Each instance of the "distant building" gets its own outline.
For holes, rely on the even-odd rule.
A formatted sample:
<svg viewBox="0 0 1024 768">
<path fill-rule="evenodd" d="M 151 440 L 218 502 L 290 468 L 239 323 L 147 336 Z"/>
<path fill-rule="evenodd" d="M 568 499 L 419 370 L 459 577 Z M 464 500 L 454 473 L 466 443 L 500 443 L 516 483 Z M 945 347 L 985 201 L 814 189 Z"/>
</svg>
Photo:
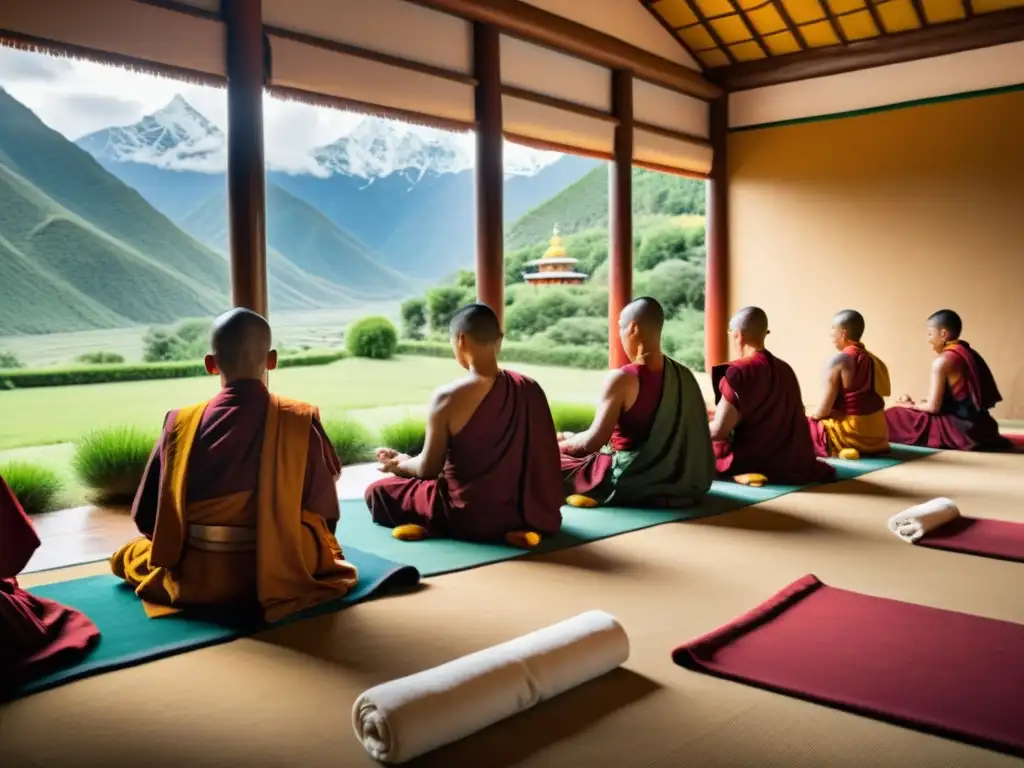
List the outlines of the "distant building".
<svg viewBox="0 0 1024 768">
<path fill-rule="evenodd" d="M 578 260 L 568 256 L 559 233 L 558 225 L 556 224 L 547 250 L 541 259 L 529 262 L 524 266 L 529 267 L 537 267 L 537 271 L 524 273 L 523 277 L 529 284 L 581 284 L 588 276 L 584 274 L 573 270 Z"/>
</svg>

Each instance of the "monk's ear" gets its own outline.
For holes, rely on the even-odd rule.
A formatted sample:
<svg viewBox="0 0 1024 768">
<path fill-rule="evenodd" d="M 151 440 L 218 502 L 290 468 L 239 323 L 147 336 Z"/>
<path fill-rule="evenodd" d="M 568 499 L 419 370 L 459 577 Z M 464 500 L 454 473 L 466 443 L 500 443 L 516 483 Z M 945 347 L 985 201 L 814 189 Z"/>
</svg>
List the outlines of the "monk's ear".
<svg viewBox="0 0 1024 768">
<path fill-rule="evenodd" d="M 277 351 L 272 349 L 268 352 L 267 359 L 267 370 L 274 370 L 277 368 L 278 360 L 278 355 Z"/>
<path fill-rule="evenodd" d="M 209 375 L 217 375 L 219 372 L 217 368 L 216 361 L 212 354 L 205 355 L 204 362 L 205 369 Z"/>
</svg>

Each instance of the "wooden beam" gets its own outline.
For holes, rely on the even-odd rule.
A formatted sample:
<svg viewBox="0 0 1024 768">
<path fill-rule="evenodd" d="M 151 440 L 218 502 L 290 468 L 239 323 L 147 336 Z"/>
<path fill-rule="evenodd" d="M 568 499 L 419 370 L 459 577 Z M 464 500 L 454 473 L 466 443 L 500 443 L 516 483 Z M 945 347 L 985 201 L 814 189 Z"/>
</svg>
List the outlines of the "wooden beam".
<svg viewBox="0 0 1024 768">
<path fill-rule="evenodd" d="M 633 78 L 630 72 L 618 69 L 612 75 L 612 99 L 613 113 L 619 120 L 614 136 L 614 158 L 609 169 L 609 272 L 608 279 L 609 297 L 608 308 L 609 362 L 610 368 L 619 368 L 629 362 L 621 342 L 619 328 L 619 316 L 622 310 L 632 299 L 633 253 L 632 196 L 633 132 Z"/>
<path fill-rule="evenodd" d="M 927 16 L 923 4 L 923 0 L 910 0 L 920 27 L 925 28 L 928 26 Z"/>
<path fill-rule="evenodd" d="M 838 20 L 829 3 L 829 0 L 820 0 L 827 19 L 834 33 L 837 37 L 841 44 L 845 45 L 849 42 Z"/>
<path fill-rule="evenodd" d="M 729 291 L 729 215 L 728 208 L 729 188 L 727 146 L 728 128 L 728 95 L 710 104 L 710 131 L 713 153 L 712 169 L 707 186 L 707 204 L 705 318 L 705 370 L 710 372 L 712 367 L 728 360 L 727 336 Z"/>
<path fill-rule="evenodd" d="M 781 17 L 786 28 L 794 37 L 802 50 L 807 50 L 808 46 L 805 38 L 802 32 L 789 13 L 784 4 L 781 0 L 771 0 L 771 5 Z"/>
<path fill-rule="evenodd" d="M 696 64 L 702 66 L 696 51 L 687 43 L 679 33 L 684 27 L 676 28 L 672 27 L 658 11 L 651 6 L 658 0 L 641 0 L 642 4 L 654 17 L 658 22 L 686 51 L 691 57 Z"/>
<path fill-rule="evenodd" d="M 683 0 L 687 7 L 702 26 L 709 36 L 718 50 L 724 54 L 730 62 L 734 64 L 738 61 L 735 55 L 729 47 L 720 36 L 708 17 L 703 11 L 695 0 Z"/>
<path fill-rule="evenodd" d="M 880 14 L 876 6 L 875 0 L 865 0 L 866 5 L 870 15 L 879 35 L 883 36 L 887 34 L 885 26 Z"/>
<path fill-rule="evenodd" d="M 638 77 L 704 100 L 716 98 L 722 92 L 719 87 L 707 81 L 700 73 L 641 49 L 617 38 L 518 0 L 410 0 L 417 4 L 474 21 L 489 24 L 508 34 L 614 69 L 627 69 Z"/>
<path fill-rule="evenodd" d="M 227 99 L 228 103 L 227 160 L 228 205 L 232 302 L 236 306 L 245 307 L 268 316 L 268 302 L 266 244 L 266 204 L 262 98 L 266 72 L 261 0 L 222 0 L 226 28 Z"/>
<path fill-rule="evenodd" d="M 503 157 L 502 94 L 500 70 L 500 36 L 497 27 L 478 22 L 473 24 L 473 54 L 474 72 L 477 82 L 475 89 L 476 132 L 476 154 L 475 175 L 477 240 L 476 257 L 476 277 L 478 301 L 492 308 L 501 322 L 503 318 L 504 299 L 503 220 Z"/>
<path fill-rule="evenodd" d="M 764 40 L 749 17 L 746 11 L 740 3 L 735 2 L 735 0 L 728 0 L 730 6 L 740 17 L 747 29 L 752 39 L 758 46 L 764 56 L 769 57 L 771 53 Z M 824 3 L 828 0 L 822 0 Z"/>
<path fill-rule="evenodd" d="M 955 53 L 1024 40 L 1024 8 L 973 16 L 967 20 L 852 42 L 845 46 L 836 46 L 792 54 L 767 60 L 748 62 L 721 68 L 710 73 L 717 83 L 730 92 L 837 74 Z"/>
</svg>

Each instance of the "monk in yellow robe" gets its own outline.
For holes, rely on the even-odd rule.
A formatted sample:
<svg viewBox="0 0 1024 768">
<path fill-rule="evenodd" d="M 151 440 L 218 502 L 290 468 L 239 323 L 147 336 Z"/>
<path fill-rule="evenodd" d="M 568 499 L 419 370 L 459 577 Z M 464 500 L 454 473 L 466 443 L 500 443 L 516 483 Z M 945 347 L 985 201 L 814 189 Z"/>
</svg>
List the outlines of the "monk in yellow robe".
<svg viewBox="0 0 1024 768">
<path fill-rule="evenodd" d="M 865 329 L 864 317 L 855 310 L 844 310 L 833 317 L 831 339 L 839 354 L 832 357 L 827 365 L 822 400 L 808 419 L 817 455 L 823 457 L 848 456 L 855 459 L 861 455 L 889 453 L 889 435 L 884 414 L 886 397 L 890 395 L 890 382 L 888 370 L 884 362 L 867 350 L 861 340 Z"/>
<path fill-rule="evenodd" d="M 260 606 L 266 621 L 276 621 L 296 611 L 344 596 L 357 580 L 356 568 L 345 560 L 333 533 L 340 515 L 335 485 L 341 465 L 321 426 L 316 407 L 269 393 L 265 385 L 267 371 L 276 367 L 277 355 L 271 347 L 271 330 L 265 318 L 247 309 L 235 309 L 216 319 L 211 334 L 212 353 L 204 359 L 208 373 L 220 376 L 222 388 L 212 400 L 170 412 L 134 501 L 132 515 L 142 536 L 127 543 L 110 558 L 113 572 L 133 587 L 152 617 L 190 606 Z"/>
</svg>

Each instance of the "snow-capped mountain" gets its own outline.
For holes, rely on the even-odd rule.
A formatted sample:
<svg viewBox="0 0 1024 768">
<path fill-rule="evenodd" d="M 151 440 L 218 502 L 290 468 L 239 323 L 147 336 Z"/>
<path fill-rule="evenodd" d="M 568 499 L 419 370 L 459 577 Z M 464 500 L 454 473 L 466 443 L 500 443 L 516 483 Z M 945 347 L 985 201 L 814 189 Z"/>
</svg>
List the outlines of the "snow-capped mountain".
<svg viewBox="0 0 1024 768">
<path fill-rule="evenodd" d="M 339 174 L 373 180 L 399 173 L 413 185 L 427 175 L 455 174 L 472 168 L 474 161 L 472 139 L 467 136 L 370 117 L 361 120 L 350 133 L 328 144 L 308 149 L 314 176 L 326 177 Z M 226 136 L 223 130 L 195 109 L 180 95 L 176 95 L 166 106 L 132 125 L 106 128 L 78 139 L 76 143 L 103 163 L 135 163 L 154 166 L 168 170 L 220 173 L 226 168 Z M 506 176 L 531 176 L 558 159 L 559 155 L 506 144 Z M 269 170 L 295 172 L 295 147 L 289 147 L 288 163 L 275 163 L 274 146 L 268 146 L 266 161 Z"/>
<path fill-rule="evenodd" d="M 75 141 L 78 145 L 99 159 L 115 162 L 134 162 L 172 170 L 185 170 L 207 172 L 221 172 L 226 166 L 226 137 L 223 131 L 195 109 L 181 95 L 176 95 L 166 106 L 132 125 L 111 127 L 87 135 Z"/>
</svg>

